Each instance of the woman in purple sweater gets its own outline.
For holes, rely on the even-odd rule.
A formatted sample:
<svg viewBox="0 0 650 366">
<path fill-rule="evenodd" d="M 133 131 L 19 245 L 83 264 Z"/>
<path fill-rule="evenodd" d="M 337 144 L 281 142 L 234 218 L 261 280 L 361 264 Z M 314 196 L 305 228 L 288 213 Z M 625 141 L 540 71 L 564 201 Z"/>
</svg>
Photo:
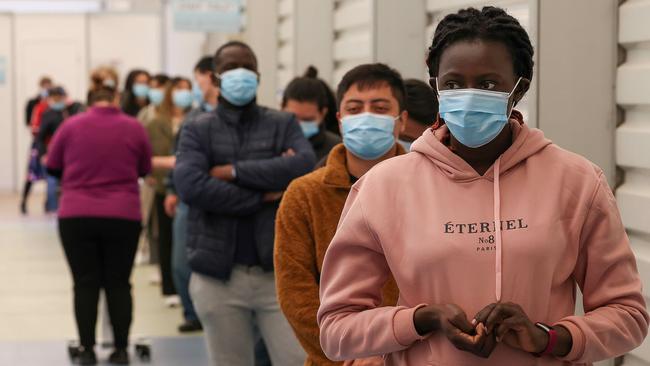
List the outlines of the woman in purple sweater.
<svg viewBox="0 0 650 366">
<path fill-rule="evenodd" d="M 151 147 L 144 129 L 138 121 L 120 112 L 116 89 L 105 85 L 92 93 L 92 107 L 86 112 L 69 119 L 59 128 L 50 146 L 47 167 L 49 174 L 61 177 L 62 193 L 59 214 L 59 233 L 74 281 L 74 308 L 81 345 L 79 363 L 85 365 L 94 365 L 97 361 L 94 351 L 98 301 L 100 288 L 106 292 L 109 313 L 114 332 L 115 350 L 110 357 L 110 362 L 116 364 L 129 364 L 127 349 L 129 330 L 132 318 L 132 303 L 130 277 L 141 228 L 141 215 L 137 180 L 151 172 Z"/>
</svg>

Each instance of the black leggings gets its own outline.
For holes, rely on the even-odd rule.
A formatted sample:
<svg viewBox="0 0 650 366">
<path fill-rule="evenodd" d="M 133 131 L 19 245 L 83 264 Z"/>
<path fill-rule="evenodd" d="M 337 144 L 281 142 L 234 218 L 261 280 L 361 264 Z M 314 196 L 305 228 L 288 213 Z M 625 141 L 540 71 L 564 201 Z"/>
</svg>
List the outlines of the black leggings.
<svg viewBox="0 0 650 366">
<path fill-rule="evenodd" d="M 111 323 L 113 328 L 115 347 L 120 348 L 127 347 L 130 326 L 132 321 L 132 302 L 130 278 L 141 229 L 141 222 L 120 219 L 98 218 L 67 218 L 59 220 L 59 231 L 64 250 L 72 273 L 74 284 L 74 308 L 81 345 L 88 348 L 95 345 L 95 335 L 100 287 L 105 291 Z"/>
<path fill-rule="evenodd" d="M 162 287 L 162 293 L 164 296 L 175 295 L 177 294 L 173 280 L 171 262 L 172 264 L 172 250 L 173 228 L 173 219 L 166 214 L 164 205 L 165 195 L 163 194 L 156 193 L 154 202 L 156 210 L 158 231 L 158 250 Z"/>
</svg>

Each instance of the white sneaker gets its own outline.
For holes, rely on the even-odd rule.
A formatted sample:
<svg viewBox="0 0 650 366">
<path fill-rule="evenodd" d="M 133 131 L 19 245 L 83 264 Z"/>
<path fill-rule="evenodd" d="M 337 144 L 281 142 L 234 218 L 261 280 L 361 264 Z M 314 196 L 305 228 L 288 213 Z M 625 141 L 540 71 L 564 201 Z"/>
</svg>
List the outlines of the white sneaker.
<svg viewBox="0 0 650 366">
<path fill-rule="evenodd" d="M 180 297 L 177 295 L 173 295 L 169 296 L 165 296 L 164 301 L 166 306 L 172 308 L 174 308 L 180 306 L 181 302 Z"/>
</svg>

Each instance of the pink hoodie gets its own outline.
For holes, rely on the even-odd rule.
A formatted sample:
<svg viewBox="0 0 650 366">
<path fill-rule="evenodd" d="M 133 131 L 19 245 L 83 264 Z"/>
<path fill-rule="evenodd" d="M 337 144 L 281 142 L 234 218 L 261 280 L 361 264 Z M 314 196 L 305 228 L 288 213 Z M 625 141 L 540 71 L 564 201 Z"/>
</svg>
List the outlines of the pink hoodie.
<svg viewBox="0 0 650 366">
<path fill-rule="evenodd" d="M 326 355 L 335 361 L 385 354 L 386 365 L 434 365 L 457 366 L 492 365 L 581 365 L 621 355 L 638 346 L 647 334 L 648 320 L 635 261 L 614 198 L 601 170 L 585 159 L 558 147 L 545 138 L 542 132 L 511 120 L 514 136 L 512 145 L 484 176 L 480 176 L 463 160 L 441 142 L 449 134 L 446 126 L 428 131 L 413 144 L 412 153 L 389 160 L 375 167 L 354 186 L 348 198 L 335 236 L 327 252 L 322 269 L 318 321 L 321 328 L 321 344 Z M 485 306 L 496 301 L 513 302 L 521 305 L 532 321 L 565 326 L 573 337 L 573 348 L 565 358 L 536 357 L 502 344 L 498 344 L 488 360 L 456 349 L 441 333 L 420 337 L 414 328 L 413 313 L 424 304 L 455 303 L 465 310 L 469 320 Z M 382 287 L 391 272 L 401 292 L 397 307 L 379 307 Z M 583 290 L 586 316 L 575 316 L 576 283 Z"/>
</svg>

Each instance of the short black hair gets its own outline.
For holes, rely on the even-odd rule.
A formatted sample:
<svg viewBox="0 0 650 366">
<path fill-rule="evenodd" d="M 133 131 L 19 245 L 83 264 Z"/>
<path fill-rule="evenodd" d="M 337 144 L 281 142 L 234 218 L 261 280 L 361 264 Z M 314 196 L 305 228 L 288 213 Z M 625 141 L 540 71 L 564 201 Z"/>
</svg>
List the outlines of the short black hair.
<svg viewBox="0 0 650 366">
<path fill-rule="evenodd" d="M 318 78 L 318 72 L 316 68 L 312 66 L 309 66 L 304 76 L 294 78 L 287 86 L 283 94 L 282 105 L 284 108 L 289 100 L 294 100 L 300 102 L 312 102 L 318 105 L 319 111 L 329 107 L 327 93 L 328 92 L 323 84 Z"/>
<path fill-rule="evenodd" d="M 213 63 L 214 57 L 212 56 L 204 56 L 199 60 L 195 66 L 194 71 L 201 73 L 205 73 L 214 71 L 213 70 Z"/>
<path fill-rule="evenodd" d="M 383 63 L 374 63 L 370 64 L 364 64 L 357 66 L 345 74 L 338 86 L 337 93 L 337 109 L 340 109 L 340 105 L 345 94 L 354 84 L 361 90 L 375 87 L 386 82 L 391 89 L 394 96 L 397 100 L 401 111 L 405 110 L 405 100 L 406 92 L 404 82 L 399 72 Z"/>
<path fill-rule="evenodd" d="M 514 71 L 517 77 L 522 77 L 532 80 L 534 62 L 533 58 L 534 50 L 527 32 L 515 18 L 510 15 L 502 8 L 487 6 L 479 10 L 475 8 L 468 8 L 446 16 L 438 25 L 435 32 L 426 62 L 428 66 L 430 77 L 438 76 L 438 71 L 440 59 L 444 50 L 451 45 L 460 41 L 486 40 L 500 42 L 507 46 L 512 58 Z"/>
<path fill-rule="evenodd" d="M 243 42 L 234 40 L 236 41 L 230 41 L 226 43 L 219 47 L 215 53 L 213 60 L 213 67 L 215 68 L 221 61 L 220 57 L 222 52 L 227 48 L 232 47 L 240 47 L 250 51 L 250 52 L 257 63 L 257 58 L 252 48 L 247 44 Z"/>
<path fill-rule="evenodd" d="M 48 96 L 66 96 L 67 94 L 65 90 L 62 86 L 55 86 L 48 89 Z"/>
<path fill-rule="evenodd" d="M 436 95 L 431 86 L 423 81 L 416 79 L 408 79 L 405 81 L 406 95 L 406 109 L 409 115 L 409 119 L 412 119 L 418 123 L 425 126 L 430 126 L 435 122 L 438 112 L 438 104 Z"/>
</svg>

